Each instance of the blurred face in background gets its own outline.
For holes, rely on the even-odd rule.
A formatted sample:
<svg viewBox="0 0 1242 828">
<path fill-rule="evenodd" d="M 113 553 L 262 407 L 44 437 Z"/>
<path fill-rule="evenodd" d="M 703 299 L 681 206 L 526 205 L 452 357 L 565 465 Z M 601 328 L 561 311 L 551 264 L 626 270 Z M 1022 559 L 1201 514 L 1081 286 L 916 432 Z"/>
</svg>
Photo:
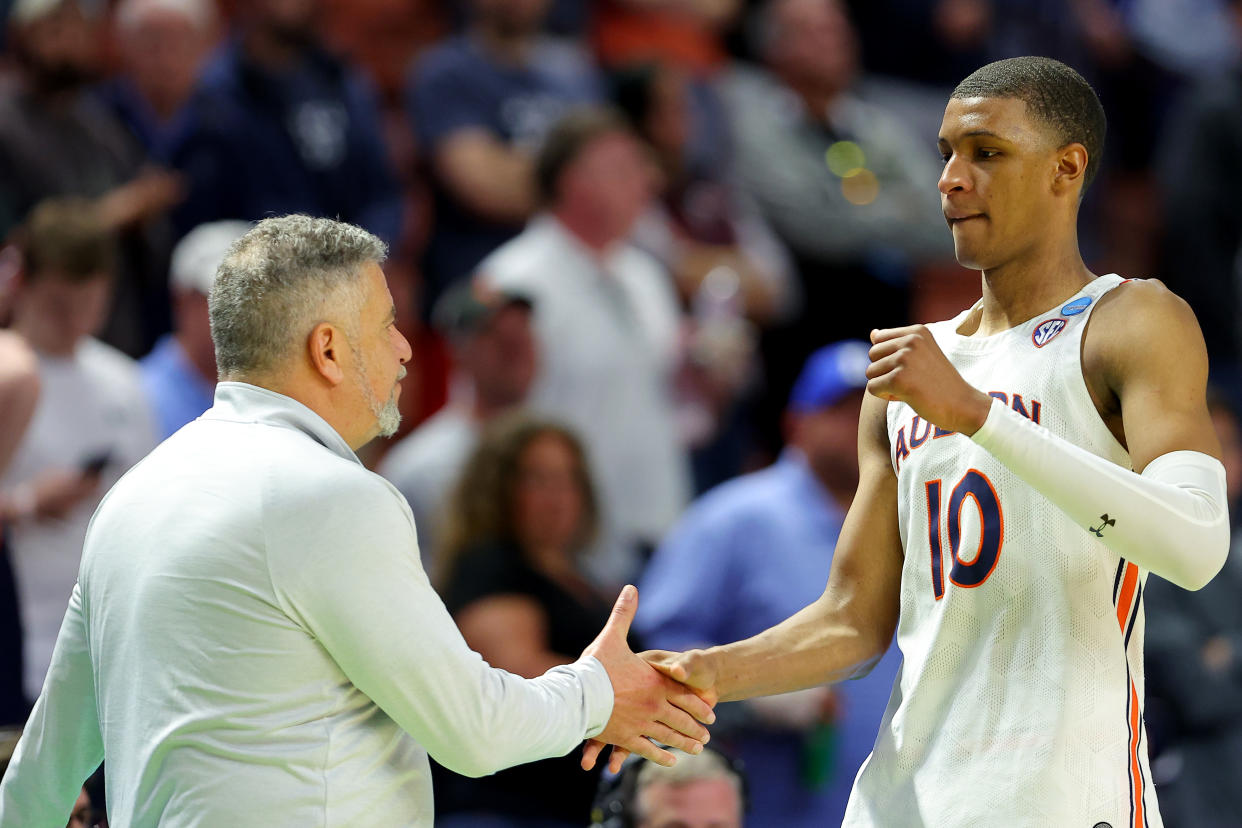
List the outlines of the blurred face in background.
<svg viewBox="0 0 1242 828">
<path fill-rule="evenodd" d="M 194 364 L 203 368 L 211 367 L 210 372 L 204 372 L 206 378 L 214 382 L 216 378 L 213 341 L 211 337 L 208 304 L 207 297 L 195 290 L 182 290 L 174 292 L 172 297 L 176 334 L 178 340 L 189 355 Z"/>
<path fill-rule="evenodd" d="M 554 432 L 544 432 L 530 441 L 519 457 L 512 501 L 512 523 L 519 542 L 527 550 L 560 549 L 570 554 L 581 531 L 585 513 L 585 501 L 582 481 L 585 474 L 573 449 L 565 439 Z"/>
<path fill-rule="evenodd" d="M 473 0 L 474 18 L 482 26 L 499 34 L 509 37 L 534 34 L 540 30 L 551 0 Z"/>
<path fill-rule="evenodd" d="M 831 406 L 804 412 L 791 412 L 788 416 L 788 441 L 803 452 L 816 476 L 832 491 L 851 491 L 857 486 L 858 476 L 857 446 L 858 422 L 864 394 L 861 390 L 851 392 Z"/>
<path fill-rule="evenodd" d="M 37 349 L 44 353 L 59 356 L 69 356 L 82 338 L 93 335 L 103 326 L 111 304 L 113 280 L 109 272 L 100 272 L 84 279 L 70 278 L 53 270 L 48 270 L 22 281 L 14 307 L 15 321 Z"/>
<path fill-rule="evenodd" d="M 638 801 L 641 818 L 638 822 L 639 828 L 740 828 L 742 808 L 738 792 L 729 780 L 721 778 L 698 779 L 681 784 L 652 783 L 639 792 Z"/>
<path fill-rule="evenodd" d="M 18 56 L 37 90 L 48 94 L 72 90 L 91 82 L 100 73 L 101 46 L 100 31 L 97 19 L 83 11 L 75 1 L 67 0 L 33 21 L 17 25 L 15 32 L 15 43 Z"/>
<path fill-rule="evenodd" d="M 156 0 L 135 0 L 121 10 L 117 29 L 118 45 L 124 73 L 137 87 L 141 94 L 155 105 L 160 114 L 171 113 L 188 99 L 204 61 L 216 41 L 216 25 L 213 5 L 207 1 L 201 4 L 199 13 L 188 13 L 174 9 Z"/>
<path fill-rule="evenodd" d="M 680 158 L 690 140 L 691 129 L 689 87 L 686 75 L 674 67 L 666 66 L 658 70 L 652 82 L 650 93 L 650 109 L 643 125 L 644 133 L 663 158 Z"/>
<path fill-rule="evenodd" d="M 463 345 L 462 356 L 463 365 L 474 381 L 476 393 L 487 406 L 496 409 L 517 405 L 525 399 L 534 377 L 537 363 L 536 347 L 531 326 L 531 310 L 524 304 L 512 303 L 495 311 L 487 322 Z"/>
<path fill-rule="evenodd" d="M 618 131 L 600 135 L 584 147 L 561 175 L 559 207 L 582 216 L 610 240 L 618 240 L 628 236 L 633 225 L 649 204 L 653 195 L 653 178 L 651 166 L 638 141 L 630 134 Z"/>
<path fill-rule="evenodd" d="M 250 13 L 255 24 L 271 37 L 292 47 L 303 47 L 316 42 L 318 38 L 318 24 L 320 8 L 320 0 L 252 0 L 246 5 L 251 9 Z"/>
<path fill-rule="evenodd" d="M 88 828 L 92 823 L 92 803 L 84 787 L 80 792 L 75 804 L 69 820 L 67 824 L 67 828 Z"/>
<path fill-rule="evenodd" d="M 834 0 L 776 0 L 770 12 L 771 30 L 766 52 L 768 61 L 786 81 L 795 86 L 833 92 L 844 90 L 853 82 L 858 66 L 858 48 L 853 27 L 840 4 Z"/>
</svg>

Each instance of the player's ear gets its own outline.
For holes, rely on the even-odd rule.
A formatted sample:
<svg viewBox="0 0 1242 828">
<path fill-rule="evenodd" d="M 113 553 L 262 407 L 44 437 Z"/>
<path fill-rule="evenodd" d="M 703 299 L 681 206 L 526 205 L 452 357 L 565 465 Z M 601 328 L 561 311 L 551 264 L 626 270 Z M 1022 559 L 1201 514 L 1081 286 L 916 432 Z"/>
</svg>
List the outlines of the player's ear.
<svg viewBox="0 0 1242 828">
<path fill-rule="evenodd" d="M 333 387 L 344 381 L 346 375 L 342 361 L 346 342 L 343 332 L 331 323 L 321 322 L 314 327 L 307 340 L 308 357 L 315 371 Z"/>
<path fill-rule="evenodd" d="M 1054 191 L 1059 194 L 1072 189 L 1081 190 L 1089 159 L 1087 151 L 1084 145 L 1078 142 L 1071 142 L 1058 151 L 1056 168 L 1054 173 L 1053 184 Z"/>
</svg>

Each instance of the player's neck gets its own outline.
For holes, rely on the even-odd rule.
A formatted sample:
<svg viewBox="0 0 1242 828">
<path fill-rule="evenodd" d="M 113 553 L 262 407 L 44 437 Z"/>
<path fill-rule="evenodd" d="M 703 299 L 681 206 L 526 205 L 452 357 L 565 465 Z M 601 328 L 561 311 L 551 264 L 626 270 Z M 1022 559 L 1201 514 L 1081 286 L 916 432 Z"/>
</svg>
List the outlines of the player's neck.
<svg viewBox="0 0 1242 828">
<path fill-rule="evenodd" d="M 1086 267 L 1075 245 L 1060 256 L 1042 255 L 1012 262 L 998 268 L 982 271 L 982 311 L 974 334 L 984 336 L 1010 329 L 1055 306 L 1076 293 L 1096 276 Z"/>
</svg>

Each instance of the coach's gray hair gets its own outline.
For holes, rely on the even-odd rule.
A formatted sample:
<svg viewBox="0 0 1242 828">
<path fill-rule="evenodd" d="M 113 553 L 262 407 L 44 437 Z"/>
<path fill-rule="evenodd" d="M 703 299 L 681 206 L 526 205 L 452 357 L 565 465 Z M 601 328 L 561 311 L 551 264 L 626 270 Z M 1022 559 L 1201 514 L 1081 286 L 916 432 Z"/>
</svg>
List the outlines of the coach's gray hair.
<svg viewBox="0 0 1242 828">
<path fill-rule="evenodd" d="M 328 219 L 295 214 L 263 220 L 229 247 L 209 296 L 210 325 L 220 380 L 265 374 L 298 351 L 314 326 L 332 317 L 345 326 L 347 337 L 356 337 L 357 319 L 364 296 L 359 276 L 360 268 L 368 262 L 383 263 L 388 249 L 380 239 L 359 227 Z"/>
<path fill-rule="evenodd" d="M 719 752 L 706 748 L 699 754 L 688 754 L 678 749 L 668 748 L 677 758 L 676 764 L 671 767 L 665 767 L 645 759 L 638 771 L 634 789 L 633 809 L 639 821 L 645 818 L 642 796 L 646 789 L 655 784 L 679 786 L 702 780 L 726 779 L 735 790 L 741 804 L 743 793 L 742 779 Z"/>
</svg>

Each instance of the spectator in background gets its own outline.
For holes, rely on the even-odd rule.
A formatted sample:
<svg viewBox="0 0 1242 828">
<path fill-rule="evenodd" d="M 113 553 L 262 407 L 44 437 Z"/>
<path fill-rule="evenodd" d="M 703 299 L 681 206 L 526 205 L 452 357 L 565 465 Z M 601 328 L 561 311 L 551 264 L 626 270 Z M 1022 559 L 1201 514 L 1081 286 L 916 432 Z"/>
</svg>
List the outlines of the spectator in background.
<svg viewBox="0 0 1242 828">
<path fill-rule="evenodd" d="M 409 109 L 418 141 L 430 165 L 435 201 L 435 221 L 425 253 L 426 307 L 430 307 L 449 284 L 467 278 L 486 255 L 517 234 L 539 205 L 533 173 L 535 153 L 553 124 L 572 107 L 599 101 L 603 91 L 590 56 L 571 41 L 556 41 L 541 34 L 549 0 L 470 0 L 471 17 L 466 31 L 428 52 L 415 66 L 409 81 Z"/>
<path fill-rule="evenodd" d="M 88 89 L 100 73 L 101 4 L 80 0 L 18 0 L 10 10 L 7 32 L 17 68 L 11 85 L 0 91 L 0 238 L 22 222 L 37 203 L 49 197 L 80 196 L 99 199 L 101 216 L 110 229 L 120 233 L 121 250 L 114 306 L 103 334 L 106 340 L 132 355 L 144 354 L 169 325 L 165 277 L 172 230 L 163 217 L 182 195 L 179 179 L 167 172 L 146 167 L 143 153 L 116 118 Z"/>
<path fill-rule="evenodd" d="M 737 17 L 741 4 L 738 0 L 664 0 L 654 3 L 649 0 L 601 0 L 596 5 L 594 38 L 596 52 L 605 68 L 616 69 L 639 62 L 656 62 L 676 67 L 685 74 L 690 132 L 686 151 L 688 164 L 697 171 L 712 171 L 727 165 L 729 153 L 727 119 L 714 85 L 718 73 L 728 64 L 722 36 Z"/>
<path fill-rule="evenodd" d="M 154 429 L 136 362 L 92 337 L 103 322 L 113 286 L 116 242 L 93 204 L 80 199 L 64 199 L 41 203 L 16 235 L 23 262 L 14 300 L 12 326 L 37 352 L 42 391 L 34 417 L 0 483 L 0 490 L 21 505 L 11 536 L 25 635 L 26 691 L 31 699 L 38 695 L 77 573 L 88 521 L 104 492 L 155 445 Z"/>
<path fill-rule="evenodd" d="M 724 484 L 695 502 L 660 545 L 640 583 L 641 605 L 634 625 L 649 647 L 679 650 L 744 639 L 814 602 L 824 589 L 842 522 L 858 482 L 857 426 L 869 362 L 867 343 L 848 340 L 819 349 L 807 361 L 792 391 L 786 415 L 787 448 L 773 466 Z M 713 738 L 743 760 L 754 785 L 748 825 L 790 828 L 841 824 L 856 771 L 872 749 L 900 658 L 893 651 L 863 680 L 721 706 Z"/>
<path fill-rule="evenodd" d="M 659 197 L 637 222 L 632 241 L 658 258 L 672 275 L 694 321 L 677 395 L 683 436 L 691 450 L 696 492 L 701 492 L 739 473 L 751 442 L 745 426 L 746 398 L 755 388 L 755 329 L 789 317 L 796 310 L 797 290 L 788 252 L 724 170 L 705 172 L 690 165 L 691 89 L 686 74 L 675 66 L 647 62 L 625 68 L 614 75 L 613 98 L 651 151 L 659 172 Z"/>
<path fill-rule="evenodd" d="M 700 171 L 688 166 L 688 151 L 691 123 L 688 80 L 683 70 L 661 63 L 642 63 L 625 67 L 613 76 L 613 99 L 650 150 L 658 170 L 658 197 L 635 226 L 634 242 L 661 260 L 674 277 L 679 290 L 688 301 L 699 289 L 705 276 L 715 268 L 725 266 L 737 274 L 743 309 L 748 317 L 761 325 L 788 313 L 796 299 L 794 276 L 787 251 L 745 196 L 735 188 L 726 170 Z"/>
<path fill-rule="evenodd" d="M 579 558 L 597 525 L 598 509 L 582 445 L 568 429 L 518 414 L 493 423 L 469 459 L 449 507 L 442 548 L 442 595 L 467 644 L 491 665 L 528 678 L 538 676 L 554 666 L 571 663 L 608 617 L 609 603 L 593 589 L 579 565 Z M 575 753 L 503 771 L 485 779 L 468 779 L 436 767 L 437 825 L 441 828 L 513 827 L 574 828 L 587 823 L 602 764 L 584 774 Z"/>
<path fill-rule="evenodd" d="M 7 493 L 0 491 L 0 727 L 22 725 L 29 712 L 30 703 L 25 694 L 22 683 L 24 670 L 22 630 L 17 589 L 7 542 L 7 525 L 20 516 L 26 505 L 16 501 Z M 20 336 L 0 329 L 0 475 L 6 469 L 34 413 L 39 393 L 38 361 L 34 353 Z"/>
<path fill-rule="evenodd" d="M 531 302 L 522 295 L 488 291 L 467 282 L 453 286 L 438 302 L 433 318 L 438 328 L 449 340 L 458 374 L 450 402 L 390 449 L 376 470 L 396 486 L 409 503 L 414 516 L 420 551 L 425 568 L 434 572 L 433 559 L 444 506 L 478 440 L 480 432 L 491 420 L 524 403 L 536 370 L 537 358 L 531 322 Z"/>
<path fill-rule="evenodd" d="M 1242 473 L 1242 427 L 1236 409 L 1223 396 L 1209 396 L 1209 408 L 1221 444 L 1233 527 L 1231 552 L 1218 576 L 1199 592 L 1184 591 L 1159 578 L 1148 578 L 1144 595 L 1147 617 L 1145 649 L 1149 722 L 1154 720 L 1152 738 L 1157 753 L 1151 769 L 1159 789 L 1161 813 L 1168 828 L 1232 825 L 1242 813 L 1242 791 L 1236 783 L 1242 758 L 1242 608 L 1237 597 L 1242 593 Z"/>
<path fill-rule="evenodd" d="M 696 755 L 678 753 L 677 766 L 666 769 L 644 760 L 630 760 L 615 781 L 604 783 L 615 789 L 615 793 L 599 802 L 595 824 L 613 828 L 624 825 L 636 828 L 741 828 L 746 809 L 746 781 L 740 768 L 732 765 L 718 751 L 707 749 Z"/>
<path fill-rule="evenodd" d="M 1237 210 L 1237 196 L 1242 184 L 1242 63 L 1193 87 L 1172 119 L 1159 154 L 1165 234 L 1161 275 L 1171 288 L 1189 302 L 1198 317 L 1209 353 L 1214 381 L 1233 398 L 1235 404 L 1242 402 L 1242 327 L 1238 322 L 1242 296 L 1239 286 L 1239 254 L 1242 250 L 1242 211 Z M 1232 2 L 1233 32 L 1242 40 L 1242 2 Z"/>
<path fill-rule="evenodd" d="M 92 801 L 84 785 L 75 803 L 66 828 L 92 828 L 93 818 Z"/>
<path fill-rule="evenodd" d="M 215 3 L 210 0 L 124 0 L 116 7 L 113 31 L 120 64 L 118 74 L 103 88 L 102 93 L 117 115 L 151 157 L 167 159 L 172 141 L 180 126 L 180 121 L 206 59 L 219 38 L 219 25 Z"/>
<path fill-rule="evenodd" d="M 679 311 L 671 279 L 658 262 L 627 242 L 637 217 L 651 204 L 650 169 L 637 139 L 618 113 L 589 109 L 568 116 L 554 128 L 537 159 L 536 176 L 544 211 L 519 235 L 480 264 L 478 279 L 487 287 L 529 295 L 534 304 L 534 325 L 539 348 L 539 365 L 529 404 L 533 409 L 565 421 L 582 437 L 595 470 L 603 521 L 602 542 L 589 561 L 593 574 L 603 583 L 620 583 L 638 572 L 644 546 L 654 544 L 678 516 L 690 492 L 687 457 L 677 435 L 671 385 L 679 359 Z"/>
<path fill-rule="evenodd" d="M 207 66 L 186 112 L 184 129 L 173 145 L 171 159 L 190 181 L 189 195 L 175 216 L 182 232 L 201 224 L 222 219 L 258 220 L 268 215 L 294 213 L 332 217 L 364 227 L 389 243 L 397 241 L 402 225 L 402 198 L 380 131 L 379 118 L 371 88 L 351 67 L 323 49 L 318 29 L 318 0 L 254 0 L 238 10 L 240 32 Z"/>
<path fill-rule="evenodd" d="M 153 407 L 159 440 L 166 438 L 212 406 L 217 376 L 214 347 L 211 335 L 207 299 L 219 267 L 231 245 L 251 228 L 250 223 L 239 221 L 221 221 L 199 226 L 186 235 L 174 249 L 170 269 L 174 319 L 174 332 L 164 336 L 140 364 L 144 390 Z"/>
<path fill-rule="evenodd" d="M 764 367 L 771 406 L 759 415 L 766 439 L 772 442 L 781 405 L 800 362 L 816 347 L 845 337 L 865 338 L 876 325 L 898 326 L 909 321 L 909 281 L 913 267 L 930 260 L 947 259 L 950 249 L 935 185 L 938 175 L 933 134 L 919 136 L 872 95 L 859 65 L 855 32 L 839 0 L 772 0 L 761 8 L 758 26 L 760 49 L 768 71 L 739 68 L 729 74 L 722 87 L 736 145 L 736 170 L 741 185 L 794 256 L 804 298 L 801 316 L 763 341 Z M 851 297 L 850 313 L 833 312 L 843 295 Z"/>
</svg>

